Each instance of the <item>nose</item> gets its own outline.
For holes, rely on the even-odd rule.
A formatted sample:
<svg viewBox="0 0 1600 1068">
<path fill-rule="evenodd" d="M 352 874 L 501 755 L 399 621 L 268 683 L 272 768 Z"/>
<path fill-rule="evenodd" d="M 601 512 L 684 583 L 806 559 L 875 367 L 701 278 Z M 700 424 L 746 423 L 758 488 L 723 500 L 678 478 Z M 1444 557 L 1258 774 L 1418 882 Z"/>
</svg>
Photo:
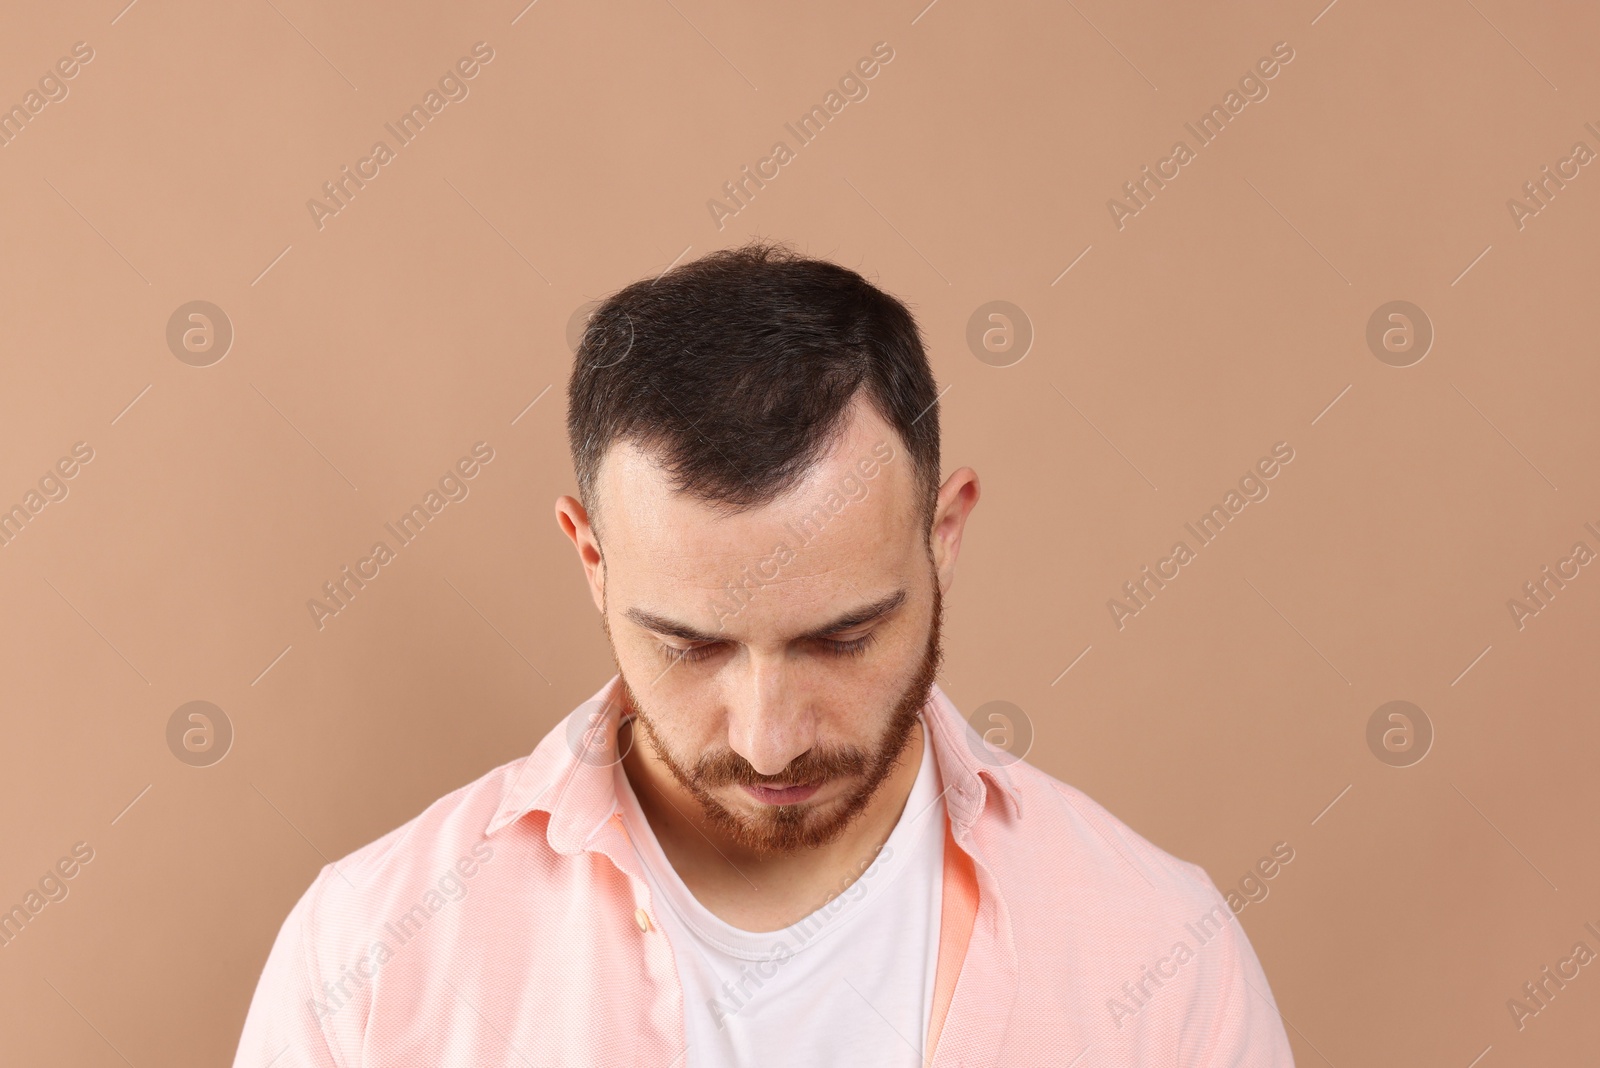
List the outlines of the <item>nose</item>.
<svg viewBox="0 0 1600 1068">
<path fill-rule="evenodd" d="M 781 655 L 769 656 L 753 653 L 748 656 L 746 670 L 738 679 L 728 697 L 728 745 L 762 775 L 778 775 L 798 756 L 812 748 L 816 740 L 815 718 L 797 687 Z"/>
</svg>

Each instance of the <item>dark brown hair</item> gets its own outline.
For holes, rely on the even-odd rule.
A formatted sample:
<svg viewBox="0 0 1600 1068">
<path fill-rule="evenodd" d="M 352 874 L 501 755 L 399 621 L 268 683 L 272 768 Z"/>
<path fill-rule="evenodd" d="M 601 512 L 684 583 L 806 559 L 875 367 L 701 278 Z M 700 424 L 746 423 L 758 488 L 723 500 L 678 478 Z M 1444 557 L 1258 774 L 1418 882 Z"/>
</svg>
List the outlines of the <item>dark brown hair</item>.
<svg viewBox="0 0 1600 1068">
<path fill-rule="evenodd" d="M 596 308 L 582 337 L 569 385 L 568 430 L 581 499 L 593 514 L 597 471 L 608 447 L 625 439 L 654 453 L 679 491 L 735 511 L 768 502 L 796 484 L 840 432 L 851 401 L 863 390 L 878 413 L 899 435 L 922 493 L 923 521 L 930 521 L 939 479 L 938 395 L 917 324 L 905 305 L 844 266 L 800 255 L 779 244 L 757 240 L 736 249 L 716 251 L 614 293 Z"/>
</svg>

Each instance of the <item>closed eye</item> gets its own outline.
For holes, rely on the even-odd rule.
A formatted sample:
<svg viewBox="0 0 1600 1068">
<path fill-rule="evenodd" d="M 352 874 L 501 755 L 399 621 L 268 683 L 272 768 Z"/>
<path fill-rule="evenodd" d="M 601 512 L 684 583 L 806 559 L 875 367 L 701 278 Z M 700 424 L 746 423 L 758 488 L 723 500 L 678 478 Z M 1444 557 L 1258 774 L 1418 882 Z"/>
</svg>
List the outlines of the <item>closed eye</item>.
<svg viewBox="0 0 1600 1068">
<path fill-rule="evenodd" d="M 660 648 L 666 658 L 674 662 L 694 662 L 706 659 L 715 653 L 724 644 L 719 642 L 708 642 L 681 648 L 661 643 Z"/>
<path fill-rule="evenodd" d="M 875 639 L 875 632 L 870 632 L 857 638 L 848 640 L 818 639 L 819 646 L 831 655 L 846 656 L 860 656 Z"/>
<path fill-rule="evenodd" d="M 659 647 L 663 656 L 670 661 L 691 663 L 705 660 L 723 649 L 727 643 L 721 642 L 706 642 L 683 647 L 659 643 Z M 824 654 L 832 656 L 858 656 L 863 654 L 875 639 L 875 632 L 870 632 L 857 638 L 845 640 L 822 638 L 814 639 L 813 644 Z"/>
</svg>

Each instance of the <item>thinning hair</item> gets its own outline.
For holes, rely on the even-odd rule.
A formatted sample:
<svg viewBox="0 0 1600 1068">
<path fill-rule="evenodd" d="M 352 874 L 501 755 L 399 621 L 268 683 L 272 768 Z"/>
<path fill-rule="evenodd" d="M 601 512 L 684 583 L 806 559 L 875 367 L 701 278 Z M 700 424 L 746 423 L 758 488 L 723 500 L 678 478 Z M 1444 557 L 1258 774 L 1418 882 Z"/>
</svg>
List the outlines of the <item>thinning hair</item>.
<svg viewBox="0 0 1600 1068">
<path fill-rule="evenodd" d="M 796 485 L 842 432 L 851 402 L 861 393 L 897 434 L 912 461 L 923 525 L 930 524 L 939 481 L 939 398 L 918 325 L 905 305 L 848 268 L 799 254 L 780 244 L 755 239 L 740 248 L 715 251 L 651 279 L 635 282 L 607 298 L 595 309 L 582 336 L 569 386 L 568 432 L 581 499 L 595 522 L 596 478 L 606 451 L 627 440 L 648 451 L 667 473 L 675 490 L 734 513 L 769 502 Z"/>
</svg>

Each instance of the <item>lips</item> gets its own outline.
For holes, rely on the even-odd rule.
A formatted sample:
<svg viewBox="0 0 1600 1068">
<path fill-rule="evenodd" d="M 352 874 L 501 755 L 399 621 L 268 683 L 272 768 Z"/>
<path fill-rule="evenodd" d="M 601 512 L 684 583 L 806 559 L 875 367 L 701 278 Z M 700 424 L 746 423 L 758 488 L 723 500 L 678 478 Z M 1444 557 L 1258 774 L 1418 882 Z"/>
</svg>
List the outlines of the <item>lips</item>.
<svg viewBox="0 0 1600 1068">
<path fill-rule="evenodd" d="M 749 796 L 762 803 L 774 805 L 784 805 L 795 804 L 807 800 L 819 790 L 822 782 L 812 784 L 779 788 L 750 785 L 741 786 Z"/>
</svg>

